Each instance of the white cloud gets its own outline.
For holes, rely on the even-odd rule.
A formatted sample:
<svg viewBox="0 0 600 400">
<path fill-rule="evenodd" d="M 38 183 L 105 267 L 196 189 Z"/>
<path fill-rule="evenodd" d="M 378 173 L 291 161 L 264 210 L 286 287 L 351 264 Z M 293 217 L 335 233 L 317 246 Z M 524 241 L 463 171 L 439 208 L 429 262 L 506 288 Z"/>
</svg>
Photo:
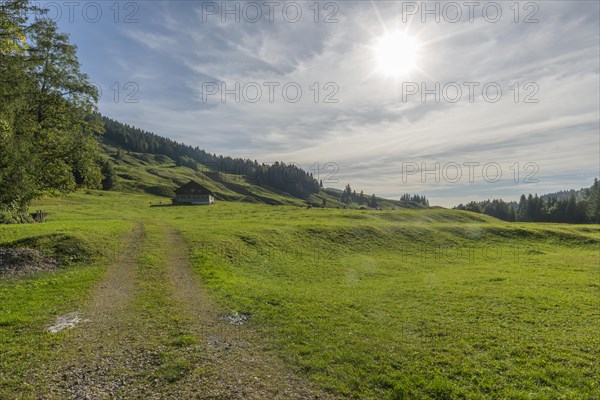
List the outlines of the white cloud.
<svg viewBox="0 0 600 400">
<path fill-rule="evenodd" d="M 421 23 L 413 19 L 408 30 L 425 43 L 420 70 L 398 81 L 377 75 L 369 46 L 375 36 L 395 27 L 405 29 L 407 24 L 399 23 L 397 3 L 340 2 L 339 24 L 314 24 L 310 12 L 301 23 L 219 23 L 218 18 L 203 24 L 197 2 L 162 2 L 146 11 L 147 18 L 135 26 L 119 30 L 119 39 L 107 38 L 107 46 L 122 46 L 119 72 L 127 71 L 140 85 L 140 104 L 125 106 L 104 101 L 100 107 L 105 114 L 203 148 L 207 151 L 268 161 L 282 160 L 298 162 L 307 167 L 316 162 L 338 162 L 340 186 L 348 181 L 366 192 L 396 196 L 408 190 L 430 193 L 443 204 L 470 196 L 494 197 L 495 193 L 515 197 L 523 191 L 552 190 L 583 186 L 598 171 L 599 127 L 598 3 L 540 2 L 539 24 L 515 24 L 510 13 L 497 25 L 479 19 L 473 23 Z M 499 162 L 504 166 L 531 161 L 539 164 L 540 183 L 531 188 L 513 184 L 478 186 L 411 183 L 401 184 L 401 162 Z M 502 100 L 493 105 L 483 100 L 479 91 L 474 103 L 421 102 L 416 95 L 408 104 L 401 100 L 402 80 L 426 82 L 428 88 L 453 82 L 496 82 L 502 86 Z M 279 82 L 274 103 L 269 102 L 266 87 L 259 103 L 235 103 L 230 95 L 224 104 L 214 95 L 208 104 L 202 102 L 202 82 L 224 80 L 230 89 L 235 84 Z M 283 101 L 280 87 L 289 82 L 297 82 L 303 90 L 302 100 L 294 104 Z M 524 82 L 534 82 L 539 88 L 537 104 L 523 104 Z M 339 88 L 337 104 L 324 104 L 325 84 L 333 81 Z M 519 81 L 521 100 L 515 104 L 510 86 Z M 320 102 L 313 102 L 313 83 L 319 82 Z M 142 45 L 133 51 L 122 38 Z"/>
</svg>

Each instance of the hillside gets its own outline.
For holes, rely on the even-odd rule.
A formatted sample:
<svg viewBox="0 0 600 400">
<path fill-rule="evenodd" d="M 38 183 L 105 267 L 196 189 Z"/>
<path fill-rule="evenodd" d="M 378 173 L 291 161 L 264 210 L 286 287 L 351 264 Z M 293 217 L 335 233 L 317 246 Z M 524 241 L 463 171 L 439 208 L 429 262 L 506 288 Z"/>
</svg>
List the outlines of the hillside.
<svg viewBox="0 0 600 400">
<path fill-rule="evenodd" d="M 196 170 L 185 166 L 178 166 L 174 160 L 164 155 L 131 152 L 105 142 L 101 144 L 104 156 L 111 164 L 114 173 L 117 177 L 114 190 L 129 192 L 141 192 L 165 197 L 167 201 L 174 196 L 175 189 L 191 180 L 195 180 L 210 189 L 219 200 L 255 203 L 274 203 L 282 205 L 293 205 L 304 206 L 308 202 L 320 205 L 325 197 L 329 207 L 346 206 L 326 191 L 312 195 L 307 199 L 301 199 L 273 188 L 267 188 L 250 183 L 240 175 L 224 173 L 202 166 Z"/>
<path fill-rule="evenodd" d="M 110 190 L 133 192 L 143 192 L 168 198 L 173 197 L 175 189 L 192 179 L 202 184 L 214 192 L 219 200 L 303 206 L 309 204 L 318 207 L 325 206 L 331 208 L 366 208 L 366 204 L 341 202 L 342 190 L 320 187 L 319 183 L 313 176 L 295 166 L 282 163 L 266 166 L 254 161 L 214 155 L 195 147 L 188 146 L 137 128 L 103 117 L 106 131 L 101 144 L 103 154 L 117 178 Z M 385 199 L 377 197 L 377 207 L 385 209 L 402 208 L 425 208 L 418 204 Z"/>
<path fill-rule="evenodd" d="M 301 204 L 300 200 L 289 195 L 249 184 L 236 175 L 224 174 L 203 168 L 198 170 L 183 166 L 177 166 L 175 161 L 168 157 L 163 155 L 130 152 L 103 142 L 102 147 L 104 154 L 111 162 L 117 178 L 114 189 L 127 192 L 143 192 L 168 198 L 174 197 L 174 189 L 191 180 L 195 180 L 213 191 L 218 199 L 232 201 L 261 202 L 275 202 L 279 204 Z"/>
</svg>

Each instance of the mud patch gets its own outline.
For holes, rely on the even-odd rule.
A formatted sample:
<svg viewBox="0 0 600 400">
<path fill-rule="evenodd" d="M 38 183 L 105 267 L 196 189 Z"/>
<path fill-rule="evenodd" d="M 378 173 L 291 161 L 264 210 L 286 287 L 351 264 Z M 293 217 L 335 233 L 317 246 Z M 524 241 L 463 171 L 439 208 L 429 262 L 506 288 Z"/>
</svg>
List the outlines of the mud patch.
<svg viewBox="0 0 600 400">
<path fill-rule="evenodd" d="M 250 316 L 251 315 L 242 313 L 235 312 L 226 315 L 220 318 L 221 319 L 233 325 L 242 325 L 246 323 L 249 318 L 250 320 Z"/>
<path fill-rule="evenodd" d="M 57 318 L 54 324 L 45 329 L 51 333 L 57 333 L 65 329 L 70 329 L 83 322 L 87 322 L 85 321 L 78 312 L 75 312 L 67 314 L 57 317 Z"/>
</svg>

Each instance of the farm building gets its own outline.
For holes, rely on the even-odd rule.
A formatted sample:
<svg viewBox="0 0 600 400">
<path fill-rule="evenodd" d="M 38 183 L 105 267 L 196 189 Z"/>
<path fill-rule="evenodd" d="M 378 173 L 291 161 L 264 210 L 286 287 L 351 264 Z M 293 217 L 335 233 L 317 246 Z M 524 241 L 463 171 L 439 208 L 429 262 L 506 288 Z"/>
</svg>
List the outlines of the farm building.
<svg viewBox="0 0 600 400">
<path fill-rule="evenodd" d="M 180 205 L 209 205 L 214 203 L 214 193 L 205 187 L 192 180 L 174 191 L 176 195 L 173 200 L 173 204 Z"/>
</svg>

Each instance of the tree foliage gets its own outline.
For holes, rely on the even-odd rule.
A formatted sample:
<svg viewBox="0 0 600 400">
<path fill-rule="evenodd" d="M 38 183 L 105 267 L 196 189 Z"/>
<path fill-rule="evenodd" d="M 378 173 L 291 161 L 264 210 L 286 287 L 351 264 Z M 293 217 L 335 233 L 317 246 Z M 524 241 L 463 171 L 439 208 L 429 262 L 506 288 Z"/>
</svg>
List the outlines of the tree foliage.
<svg viewBox="0 0 600 400">
<path fill-rule="evenodd" d="M 600 187 L 597 177 L 591 187 L 577 191 L 573 190 L 558 192 L 543 196 L 522 194 L 518 203 L 494 199 L 480 202 L 470 202 L 465 205 L 459 204 L 455 209 L 463 210 L 481 213 L 507 221 L 534 222 L 575 223 L 600 223 Z"/>
<path fill-rule="evenodd" d="M 418 194 L 412 195 L 408 193 L 404 193 L 400 198 L 400 201 L 405 202 L 414 203 L 426 206 L 429 206 L 429 202 L 427 198 L 425 196 L 417 195 Z"/>
<path fill-rule="evenodd" d="M 101 183 L 102 190 L 114 190 L 118 188 L 118 176 L 113 166 L 112 162 L 107 160 L 101 166 L 103 179 Z"/>
<path fill-rule="evenodd" d="M 590 222 L 600 224 L 600 183 L 596 177 L 592 186 L 589 190 L 589 194 L 587 198 L 587 212 Z"/>
<path fill-rule="evenodd" d="M 376 194 L 372 194 L 371 198 L 369 202 L 369 207 L 373 208 L 377 208 L 378 206 L 377 199 L 375 195 Z"/>
<path fill-rule="evenodd" d="M 80 69 L 75 46 L 69 43 L 68 35 L 59 33 L 54 22 L 44 17 L 33 20 L 28 18 L 36 9 L 29 1 L 21 0 L 3 1 L 0 7 L 0 100 L 0 182 L 0 222 L 22 222 L 28 220 L 27 208 L 32 200 L 41 196 L 67 193 L 79 187 L 98 187 L 101 181 L 97 135 L 102 131 L 101 122 L 94 116 L 96 112 L 97 91 Z"/>
</svg>

